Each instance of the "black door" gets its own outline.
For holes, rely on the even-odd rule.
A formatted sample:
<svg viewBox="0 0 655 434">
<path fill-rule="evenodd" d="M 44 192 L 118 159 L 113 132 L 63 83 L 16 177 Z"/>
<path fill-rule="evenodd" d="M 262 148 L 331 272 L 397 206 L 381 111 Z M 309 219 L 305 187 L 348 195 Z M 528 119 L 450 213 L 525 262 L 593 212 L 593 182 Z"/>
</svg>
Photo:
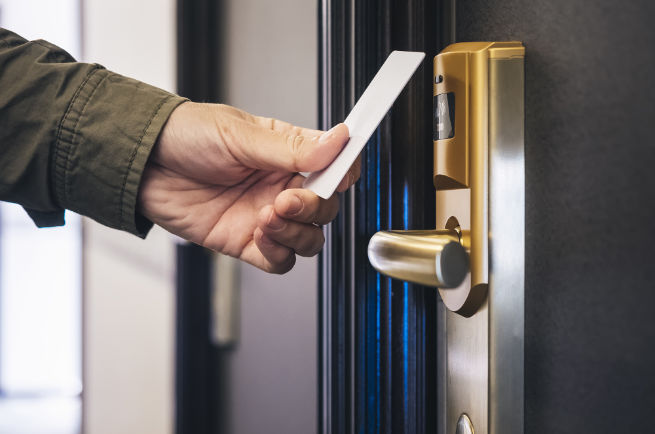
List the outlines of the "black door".
<svg viewBox="0 0 655 434">
<path fill-rule="evenodd" d="M 653 432 L 650 414 L 655 405 L 655 374 L 655 320 L 651 309 L 655 301 L 654 285 L 648 275 L 654 263 L 655 213 L 653 166 L 655 162 L 655 87 L 650 83 L 655 73 L 654 3 L 643 0 L 629 2 L 566 0 L 539 2 L 502 0 L 457 2 L 456 40 L 522 40 L 526 46 L 525 91 L 526 225 L 525 345 L 525 433 L 608 433 Z"/>
<path fill-rule="evenodd" d="M 526 248 L 525 281 L 525 396 L 524 433 L 620 433 L 653 431 L 650 414 L 655 405 L 655 320 L 652 313 L 655 294 L 649 273 L 654 263 L 655 215 L 653 167 L 655 163 L 655 87 L 650 84 L 655 73 L 654 4 L 645 0 L 631 2 L 566 0 L 539 2 L 507 0 L 457 2 L 407 1 L 322 0 L 322 87 L 323 128 L 342 120 L 388 54 L 395 49 L 426 51 L 426 60 L 364 151 L 362 181 L 342 198 L 342 213 L 330 229 L 323 265 L 320 432 L 356 433 L 365 432 L 406 433 L 437 432 L 437 412 L 436 344 L 440 307 L 435 291 L 381 277 L 367 263 L 366 244 L 373 233 L 381 229 L 422 229 L 434 227 L 434 190 L 432 185 L 431 102 L 432 58 L 449 42 L 522 40 L 526 47 L 525 80 Z"/>
</svg>

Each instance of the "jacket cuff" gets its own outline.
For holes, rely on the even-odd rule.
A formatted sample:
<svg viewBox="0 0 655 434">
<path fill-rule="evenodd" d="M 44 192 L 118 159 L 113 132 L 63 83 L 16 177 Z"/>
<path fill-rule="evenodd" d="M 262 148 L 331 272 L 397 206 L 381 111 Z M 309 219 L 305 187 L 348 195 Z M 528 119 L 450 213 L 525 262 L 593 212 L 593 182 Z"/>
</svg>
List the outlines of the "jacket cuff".
<svg viewBox="0 0 655 434">
<path fill-rule="evenodd" d="M 52 161 L 55 197 L 60 206 L 90 217 L 104 225 L 126 231 L 144 238 L 153 224 L 137 212 L 137 196 L 143 170 L 154 145 L 171 112 L 186 99 L 146 84 L 103 69 L 99 68 L 92 70 L 78 88 L 59 126 Z"/>
</svg>

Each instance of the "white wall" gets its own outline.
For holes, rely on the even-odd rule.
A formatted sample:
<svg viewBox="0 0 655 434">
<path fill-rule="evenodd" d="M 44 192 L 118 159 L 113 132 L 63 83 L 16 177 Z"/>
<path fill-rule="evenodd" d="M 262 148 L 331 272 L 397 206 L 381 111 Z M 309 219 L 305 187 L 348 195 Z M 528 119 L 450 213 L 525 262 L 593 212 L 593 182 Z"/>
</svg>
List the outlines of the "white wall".
<svg viewBox="0 0 655 434">
<path fill-rule="evenodd" d="M 0 365 L 0 433 L 78 433 L 81 413 L 80 394 L 82 390 L 81 363 L 82 352 L 81 323 L 81 225 L 79 216 L 67 211 L 65 227 L 38 229 L 19 205 L 0 203 Z M 45 39 L 63 48 L 75 57 L 79 57 L 80 45 L 79 0 L 0 0 L 0 25 L 30 40 Z"/>
<path fill-rule="evenodd" d="M 81 47 L 79 29 L 80 11 L 79 0 L 0 0 L 0 21 L 1 25 L 29 40 L 44 39 L 64 49 L 75 58 L 79 60 Z"/>
<path fill-rule="evenodd" d="M 105 228 L 85 218 L 84 225 L 84 303 L 85 313 L 84 358 L 84 425 L 86 434 L 164 434 L 173 432 L 174 352 L 174 240 L 162 230 L 155 228 L 145 241 L 131 235 Z M 149 83 L 171 91 L 175 89 L 175 0 L 83 0 L 83 61 L 99 63 L 111 70 Z"/>
<path fill-rule="evenodd" d="M 276 433 L 309 434 L 316 432 L 317 406 L 317 258 L 301 258 L 290 273 L 282 276 L 272 276 L 244 264 L 241 268 L 241 335 L 238 346 L 228 360 L 227 372 L 221 378 L 227 390 L 228 434 Z M 274 117 L 306 127 L 317 127 L 317 2 L 305 0 L 228 0 L 226 15 L 226 57 L 222 60 L 226 102 L 256 114 Z"/>
<path fill-rule="evenodd" d="M 173 432 L 174 342 L 174 252 L 172 241 L 162 230 L 155 230 L 145 242 L 131 235 L 110 230 L 86 219 L 84 226 L 84 357 L 84 390 L 83 401 L 85 434 L 139 434 L 143 433 L 162 434 Z"/>
<path fill-rule="evenodd" d="M 113 71 L 148 83 L 170 91 L 175 91 L 176 79 L 176 0 L 111 0 L 83 0 L 83 29 L 82 48 L 84 61 L 97 62 Z"/>
</svg>

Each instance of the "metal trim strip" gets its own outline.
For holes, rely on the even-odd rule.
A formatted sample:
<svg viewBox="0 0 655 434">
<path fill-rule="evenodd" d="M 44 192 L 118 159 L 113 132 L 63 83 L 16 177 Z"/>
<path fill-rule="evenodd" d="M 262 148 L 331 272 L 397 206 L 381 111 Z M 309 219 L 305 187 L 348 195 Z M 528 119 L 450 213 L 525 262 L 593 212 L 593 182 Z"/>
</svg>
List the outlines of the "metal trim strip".
<svg viewBox="0 0 655 434">
<path fill-rule="evenodd" d="M 489 428 L 490 434 L 513 433 L 522 433 L 524 428 L 524 284 L 525 244 L 525 171 L 524 148 L 524 66 L 523 57 L 508 59 L 489 59 L 489 253 L 490 271 L 489 316 Z"/>
</svg>

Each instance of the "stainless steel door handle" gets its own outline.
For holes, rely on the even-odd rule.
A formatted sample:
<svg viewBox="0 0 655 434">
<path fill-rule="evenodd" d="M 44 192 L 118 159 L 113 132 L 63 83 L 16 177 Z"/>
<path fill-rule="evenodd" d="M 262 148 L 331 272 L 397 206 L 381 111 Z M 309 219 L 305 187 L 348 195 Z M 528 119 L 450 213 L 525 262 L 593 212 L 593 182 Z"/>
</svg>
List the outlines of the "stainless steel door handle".
<svg viewBox="0 0 655 434">
<path fill-rule="evenodd" d="M 368 254 L 369 260 L 373 267 L 381 273 L 391 277 L 423 285 L 444 288 L 454 288 L 459 286 L 464 280 L 469 270 L 469 260 L 468 255 L 464 247 L 460 242 L 459 234 L 454 230 L 440 230 L 379 231 L 371 239 L 368 246 Z"/>
</svg>

